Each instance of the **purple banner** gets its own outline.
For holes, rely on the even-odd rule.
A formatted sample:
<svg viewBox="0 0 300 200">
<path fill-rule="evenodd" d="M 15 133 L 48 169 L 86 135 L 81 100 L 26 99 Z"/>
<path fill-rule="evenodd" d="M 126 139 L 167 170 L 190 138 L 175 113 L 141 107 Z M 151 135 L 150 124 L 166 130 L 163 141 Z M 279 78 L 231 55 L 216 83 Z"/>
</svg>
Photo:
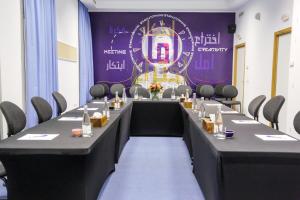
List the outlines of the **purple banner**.
<svg viewBox="0 0 300 200">
<path fill-rule="evenodd" d="M 232 76 L 233 44 L 233 34 L 228 34 L 228 25 L 235 23 L 235 13 L 122 13 L 108 13 L 98 12 L 96 13 L 90 13 L 91 17 L 93 44 L 94 66 L 94 78 L 96 83 L 103 82 L 111 84 L 120 82 L 128 87 L 134 83 L 138 83 L 146 87 L 153 82 L 159 82 L 165 87 L 177 86 L 181 84 L 188 84 L 194 88 L 198 84 L 211 84 L 226 83 L 231 84 Z"/>
</svg>

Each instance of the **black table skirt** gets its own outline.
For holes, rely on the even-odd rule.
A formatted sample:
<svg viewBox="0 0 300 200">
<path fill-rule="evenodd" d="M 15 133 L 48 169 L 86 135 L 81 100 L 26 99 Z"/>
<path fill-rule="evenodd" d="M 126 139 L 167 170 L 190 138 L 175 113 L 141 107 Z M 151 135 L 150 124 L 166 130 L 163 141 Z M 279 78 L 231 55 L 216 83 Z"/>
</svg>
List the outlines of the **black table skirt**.
<svg viewBox="0 0 300 200">
<path fill-rule="evenodd" d="M 230 126 L 237 126 L 233 129 L 237 131 L 236 136 L 233 140 L 218 140 L 203 130 L 200 120 L 188 110 L 182 109 L 189 117 L 189 121 L 183 120 L 189 123 L 189 127 L 191 139 L 193 156 L 193 171 L 204 195 L 207 200 L 299 200 L 300 194 L 300 160 L 299 153 L 289 153 L 289 145 L 296 147 L 299 142 L 293 143 L 280 142 L 282 146 L 278 146 L 276 142 L 272 144 L 282 148 L 281 152 L 274 152 L 276 148 L 268 143 L 262 142 L 254 137 L 255 131 L 261 130 L 263 134 L 280 133 L 263 125 L 253 126 L 252 130 L 243 126 L 232 125 L 231 119 L 238 118 L 247 119 L 244 117 L 231 115 L 223 116 L 226 124 Z M 249 147 L 257 146 L 257 152 L 252 152 L 244 151 L 245 145 L 240 146 L 245 138 L 249 139 L 249 143 L 253 143 Z M 248 133 L 243 133 L 246 129 Z"/>
<path fill-rule="evenodd" d="M 180 105 L 177 101 L 154 101 L 148 100 L 150 101 L 134 101 L 134 104 L 132 112 L 131 127 L 131 136 L 169 136 L 178 137 L 182 136 L 183 132 L 183 124 Z"/>
<path fill-rule="evenodd" d="M 116 140 L 115 158 L 115 162 L 118 163 L 119 157 L 120 157 L 124 147 L 129 139 L 130 135 L 130 124 L 132 112 L 132 108 L 133 106 L 131 103 L 122 114 L 119 124 L 118 129 Z"/>
<path fill-rule="evenodd" d="M 115 166 L 129 137 L 129 133 L 136 136 L 182 136 L 193 159 L 193 171 L 205 197 L 208 200 L 298 200 L 300 196 L 300 142 L 288 143 L 265 143 L 255 137 L 255 133 L 276 134 L 280 133 L 263 125 L 245 126 L 233 124 L 231 119 L 248 119 L 240 115 L 230 115 L 224 116 L 224 123 L 229 128 L 236 130 L 237 134 L 233 140 L 221 141 L 206 133 L 202 128 L 201 123 L 196 115 L 177 102 L 164 100 L 160 101 L 142 101 L 130 102 L 121 112 L 113 111 L 108 125 L 96 131 L 98 135 L 89 139 L 78 140 L 71 138 L 68 132 L 62 133 L 59 139 L 43 143 L 34 141 L 26 142 L 20 142 L 16 139 L 20 136 L 14 136 L 1 142 L 0 147 L 0 157 L 7 171 L 8 177 L 8 200 L 96 200 L 99 192 L 108 175 L 115 170 Z M 77 122 L 59 123 L 53 120 L 21 133 L 39 133 L 45 130 L 56 133 L 62 130 L 69 131 L 73 127 L 81 124 Z M 80 116 L 82 112 L 73 111 L 73 113 L 65 114 Z M 215 113 L 215 108 L 208 107 L 207 112 Z"/>
<path fill-rule="evenodd" d="M 183 107 L 181 107 L 181 111 L 183 122 L 183 139 L 187 147 L 191 158 L 193 157 L 192 144 L 190 130 L 190 126 L 188 113 L 186 113 Z"/>
<path fill-rule="evenodd" d="M 101 140 L 97 143 L 89 154 L 85 155 L 26 155 L 2 156 L 1 159 L 7 171 L 8 179 L 8 183 L 7 187 L 9 200 L 21 200 L 25 199 L 32 200 L 96 200 L 102 186 L 109 174 L 115 170 L 115 141 L 119 120 L 118 119 L 109 129 L 106 134 L 103 135 Z"/>
</svg>

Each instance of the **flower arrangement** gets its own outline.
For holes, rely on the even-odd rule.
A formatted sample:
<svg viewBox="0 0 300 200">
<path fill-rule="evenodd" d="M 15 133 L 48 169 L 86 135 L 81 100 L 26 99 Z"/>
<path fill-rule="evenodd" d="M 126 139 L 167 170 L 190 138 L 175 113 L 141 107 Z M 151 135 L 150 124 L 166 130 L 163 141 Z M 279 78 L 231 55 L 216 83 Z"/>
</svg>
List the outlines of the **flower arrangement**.
<svg viewBox="0 0 300 200">
<path fill-rule="evenodd" d="M 149 89 L 152 94 L 152 100 L 157 100 L 159 99 L 157 95 L 163 88 L 161 84 L 159 83 L 152 83 L 149 88 Z"/>
<path fill-rule="evenodd" d="M 152 83 L 149 88 L 150 92 L 152 93 L 156 93 L 156 94 L 160 92 L 163 88 L 160 83 Z"/>
</svg>

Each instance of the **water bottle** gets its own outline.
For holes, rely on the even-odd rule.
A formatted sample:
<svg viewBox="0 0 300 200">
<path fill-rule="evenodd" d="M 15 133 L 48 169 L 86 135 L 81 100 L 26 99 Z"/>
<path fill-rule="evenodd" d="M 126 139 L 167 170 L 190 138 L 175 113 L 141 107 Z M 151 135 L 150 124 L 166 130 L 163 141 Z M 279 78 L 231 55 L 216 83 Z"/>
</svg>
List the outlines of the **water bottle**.
<svg viewBox="0 0 300 200">
<path fill-rule="evenodd" d="M 201 98 L 199 106 L 199 118 L 205 118 L 206 114 L 206 111 L 204 103 L 204 97 L 201 97 Z"/>
<path fill-rule="evenodd" d="M 196 112 L 197 108 L 197 102 L 196 93 L 193 93 L 192 107 L 193 112 Z"/>
<path fill-rule="evenodd" d="M 122 100 L 124 103 L 128 103 L 127 102 L 126 90 L 127 89 L 123 88 Z"/>
<path fill-rule="evenodd" d="M 217 131 L 216 136 L 219 139 L 224 139 L 226 138 L 224 133 L 223 130 L 223 119 L 222 117 L 221 108 L 223 106 L 219 105 L 218 105 L 218 109 L 216 118 L 216 122 L 215 123 L 217 128 L 216 133 Z"/>
<path fill-rule="evenodd" d="M 187 88 L 186 90 L 186 96 L 185 97 L 187 101 L 189 98 L 189 92 Z"/>
<path fill-rule="evenodd" d="M 85 137 L 90 137 L 92 136 L 92 132 L 90 119 L 87 108 L 87 105 L 84 106 L 84 111 L 82 125 L 82 136 Z"/>
<path fill-rule="evenodd" d="M 110 113 L 109 106 L 107 98 L 107 96 L 105 96 L 104 99 L 104 112 L 108 119 L 110 118 Z"/>
<path fill-rule="evenodd" d="M 171 99 L 174 100 L 176 99 L 176 96 L 174 86 L 173 86 L 171 94 Z"/>
<path fill-rule="evenodd" d="M 115 94 L 115 104 L 114 109 L 116 110 L 120 109 L 120 100 L 118 95 L 118 91 L 116 91 Z"/>
<path fill-rule="evenodd" d="M 135 87 L 134 95 L 134 99 L 137 100 L 139 98 L 138 95 L 138 89 L 139 88 Z"/>
</svg>

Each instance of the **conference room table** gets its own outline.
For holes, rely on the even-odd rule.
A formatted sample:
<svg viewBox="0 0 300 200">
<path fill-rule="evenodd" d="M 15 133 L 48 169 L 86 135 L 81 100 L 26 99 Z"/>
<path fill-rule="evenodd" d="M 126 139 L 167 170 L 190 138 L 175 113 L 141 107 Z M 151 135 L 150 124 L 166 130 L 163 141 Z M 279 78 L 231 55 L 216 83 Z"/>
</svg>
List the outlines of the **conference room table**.
<svg viewBox="0 0 300 200">
<path fill-rule="evenodd" d="M 9 200 L 96 200 L 102 186 L 109 174 L 115 170 L 115 165 L 123 148 L 129 137 L 130 120 L 131 118 L 132 101 L 129 99 L 127 104 L 118 111 L 111 111 L 110 118 L 106 126 L 99 128 L 93 128 L 93 136 L 77 138 L 70 135 L 73 128 L 81 128 L 81 120 L 59 121 L 63 117 L 82 117 L 84 111 L 76 109 L 70 111 L 59 117 L 43 123 L 0 142 L 0 158 L 7 172 L 8 179 L 7 192 Z M 60 134 L 55 138 L 49 141 L 19 140 L 18 139 L 28 134 Z M 93 102 L 88 104 L 88 108 L 99 108 L 94 111 L 89 111 L 90 116 L 95 112 L 102 112 L 104 106 L 103 102 Z"/>
<path fill-rule="evenodd" d="M 204 195 L 207 200 L 296 200 L 300 199 L 300 141 L 263 141 L 255 135 L 267 135 L 276 136 L 285 134 L 262 124 L 236 124 L 231 120 L 251 120 L 247 117 L 240 114 L 222 114 L 224 126 L 229 130 L 235 130 L 234 138 L 223 140 L 218 139 L 212 134 L 207 133 L 202 127 L 202 124 L 198 116 L 190 109 L 182 108 L 189 120 L 183 120 L 188 123 L 192 146 L 193 166 L 194 173 Z M 205 106 L 207 114 L 216 113 L 217 106 Z M 223 106 L 222 110 L 228 109 Z M 208 105 L 213 102 L 207 102 Z"/>
<path fill-rule="evenodd" d="M 6 168 L 8 176 L 8 200 L 28 199 L 33 200 L 64 200 L 68 199 L 77 200 L 96 200 L 99 192 L 105 180 L 115 169 L 115 165 L 130 135 L 141 136 L 161 136 L 182 137 L 187 145 L 193 162 L 193 171 L 204 195 L 207 200 L 266 200 L 270 199 L 279 200 L 284 199 L 295 200 L 300 198 L 300 141 L 291 142 L 283 141 L 263 141 L 254 134 L 277 135 L 282 133 L 262 124 L 235 124 L 231 120 L 250 120 L 240 113 L 223 114 L 224 126 L 236 132 L 232 139 L 220 140 L 205 131 L 202 127 L 202 123 L 197 114 L 190 109 L 185 108 L 180 102 L 167 99 L 157 101 L 147 100 L 129 100 L 119 111 L 111 111 L 111 116 L 107 125 L 93 130 L 94 135 L 90 138 L 75 138 L 71 136 L 71 129 L 81 127 L 81 121 L 58 121 L 62 117 L 81 117 L 83 112 L 76 109 L 70 111 L 59 117 L 24 131 L 0 142 L 0 159 Z M 58 138 L 48 141 L 22 141 L 17 139 L 27 134 L 59 134 Z M 205 101 L 206 114 L 216 113 L 218 102 L 214 101 Z M 102 101 L 88 103 L 89 108 L 96 107 L 101 112 L 104 106 Z M 232 111 L 227 107 L 222 105 L 222 111 Z M 96 111 L 89 111 L 90 115 Z"/>
</svg>

